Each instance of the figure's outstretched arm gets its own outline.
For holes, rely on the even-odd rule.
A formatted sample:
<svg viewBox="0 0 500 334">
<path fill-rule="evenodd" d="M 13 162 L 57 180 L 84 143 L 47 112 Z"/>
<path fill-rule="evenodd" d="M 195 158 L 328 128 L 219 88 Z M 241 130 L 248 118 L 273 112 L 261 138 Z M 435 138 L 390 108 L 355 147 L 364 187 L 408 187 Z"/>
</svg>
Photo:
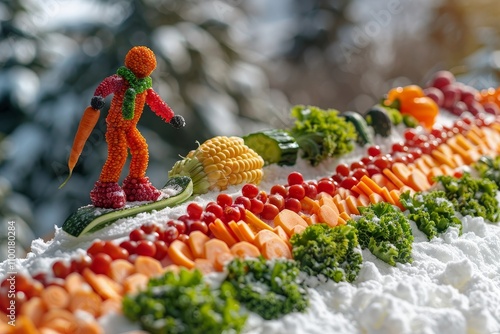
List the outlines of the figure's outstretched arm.
<svg viewBox="0 0 500 334">
<path fill-rule="evenodd" d="M 94 95 L 91 101 L 91 106 L 97 110 L 101 109 L 104 105 L 104 98 L 109 95 L 117 91 L 119 87 L 123 84 L 123 78 L 115 74 L 106 78 L 99 84 L 94 93 Z"/>
<path fill-rule="evenodd" d="M 183 117 L 179 115 L 174 115 L 173 111 L 161 98 L 152 88 L 147 90 L 146 102 L 155 114 L 162 118 L 166 122 L 170 123 L 174 128 L 180 128 L 185 126 L 185 122 Z"/>
</svg>

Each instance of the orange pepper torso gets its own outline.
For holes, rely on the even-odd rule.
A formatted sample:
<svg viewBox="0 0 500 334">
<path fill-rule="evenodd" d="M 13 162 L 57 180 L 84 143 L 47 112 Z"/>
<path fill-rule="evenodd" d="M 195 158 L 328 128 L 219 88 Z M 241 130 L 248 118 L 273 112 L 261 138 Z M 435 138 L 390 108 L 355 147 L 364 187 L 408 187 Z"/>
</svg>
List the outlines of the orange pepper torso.
<svg viewBox="0 0 500 334">
<path fill-rule="evenodd" d="M 129 85 L 125 83 L 115 93 L 113 97 L 106 121 L 108 128 L 112 127 L 119 128 L 130 128 L 136 126 L 143 112 L 147 94 L 147 91 L 136 95 L 134 111 L 134 117 L 129 120 L 125 120 L 122 115 L 122 106 L 125 92 L 129 87 Z"/>
</svg>

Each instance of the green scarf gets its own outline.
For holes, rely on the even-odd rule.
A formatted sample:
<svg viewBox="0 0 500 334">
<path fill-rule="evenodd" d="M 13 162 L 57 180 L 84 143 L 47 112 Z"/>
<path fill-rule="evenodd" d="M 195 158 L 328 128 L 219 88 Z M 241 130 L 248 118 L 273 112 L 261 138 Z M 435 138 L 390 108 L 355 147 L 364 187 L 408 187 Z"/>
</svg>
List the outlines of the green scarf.
<svg viewBox="0 0 500 334">
<path fill-rule="evenodd" d="M 126 67 L 122 66 L 117 70 L 117 74 L 123 78 L 128 82 L 129 86 L 125 93 L 122 106 L 122 115 L 125 120 L 133 119 L 134 115 L 135 103 L 136 95 L 142 93 L 148 89 L 152 87 L 152 80 L 150 76 L 140 79 L 138 79 L 132 71 Z"/>
</svg>

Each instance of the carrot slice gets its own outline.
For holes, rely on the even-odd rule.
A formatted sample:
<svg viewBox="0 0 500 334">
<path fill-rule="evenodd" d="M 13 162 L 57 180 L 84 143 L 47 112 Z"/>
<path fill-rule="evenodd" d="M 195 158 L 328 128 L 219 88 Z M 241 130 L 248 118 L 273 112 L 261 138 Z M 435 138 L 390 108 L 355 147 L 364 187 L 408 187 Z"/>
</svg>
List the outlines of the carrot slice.
<svg viewBox="0 0 500 334">
<path fill-rule="evenodd" d="M 346 204 L 350 212 L 351 212 L 354 214 L 358 215 L 360 214 L 358 209 L 357 206 L 357 199 L 353 196 L 348 196 L 346 200 Z"/>
<path fill-rule="evenodd" d="M 29 317 L 21 315 L 17 317 L 15 322 L 15 326 L 11 327 L 9 324 L 9 332 L 6 333 L 19 334 L 37 334 L 39 333 L 37 329 L 32 321 Z"/>
<path fill-rule="evenodd" d="M 104 299 L 116 299 L 120 300 L 123 293 L 122 286 L 117 283 L 107 276 L 102 274 L 96 274 L 88 268 L 84 268 L 83 275 L 86 280 L 94 290 L 96 292 Z"/>
<path fill-rule="evenodd" d="M 245 258 L 249 257 L 251 258 L 255 258 L 260 257 L 261 253 L 257 247 L 250 243 L 245 241 L 240 241 L 231 247 L 230 250 L 233 255 L 240 258 Z"/>
<path fill-rule="evenodd" d="M 332 227 L 337 226 L 338 222 L 339 213 L 331 208 L 330 206 L 324 205 L 322 206 L 321 206 L 319 211 L 318 213 L 318 217 L 320 221 L 325 223 Z"/>
<path fill-rule="evenodd" d="M 345 212 L 342 212 L 339 216 L 338 220 L 339 219 L 340 221 L 340 217 L 341 218 L 346 221 L 350 220 L 351 218 L 349 214 Z"/>
<path fill-rule="evenodd" d="M 443 171 L 438 167 L 434 167 L 432 168 L 431 168 L 429 173 L 427 176 L 427 180 L 429 184 L 434 184 L 435 182 L 434 178 L 438 176 L 443 175 Z"/>
<path fill-rule="evenodd" d="M 38 297 L 34 297 L 23 303 L 21 307 L 20 314 L 30 319 L 36 327 L 39 327 L 44 313 L 46 312 L 47 308 L 42 298 Z"/>
<path fill-rule="evenodd" d="M 297 225 L 293 228 L 292 233 L 292 235 L 296 234 L 300 234 L 307 228 L 302 225 Z"/>
<path fill-rule="evenodd" d="M 174 264 L 185 267 L 190 269 L 194 267 L 194 261 L 193 263 L 194 258 L 188 245 L 183 242 L 179 240 L 174 240 L 170 245 L 168 249 L 168 254 Z"/>
<path fill-rule="evenodd" d="M 221 272 L 223 271 L 226 264 L 234 259 L 235 256 L 231 253 L 230 252 L 228 253 L 220 253 L 216 256 L 214 264 L 214 269 L 219 272 Z"/>
<path fill-rule="evenodd" d="M 124 280 L 123 285 L 124 291 L 125 293 L 134 294 L 139 292 L 145 289 L 146 288 L 149 281 L 149 278 L 145 275 L 140 273 L 136 273 L 129 276 Z M 193 265 L 194 267 L 194 263 L 193 261 Z"/>
<path fill-rule="evenodd" d="M 452 155 L 454 163 L 458 166 L 464 166 L 465 164 L 465 162 L 461 155 L 455 153 L 455 154 Z"/>
<path fill-rule="evenodd" d="M 336 200 L 340 201 L 341 200 L 340 195 L 335 195 L 337 196 L 333 197 L 323 192 L 323 193 L 320 194 L 319 203 L 319 205 L 320 207 L 324 205 L 330 206 L 333 210 L 338 212 L 338 208 L 335 202 Z"/>
<path fill-rule="evenodd" d="M 359 189 L 358 185 L 354 185 L 353 187 L 352 185 L 351 191 L 356 194 L 355 195 L 356 197 L 360 195 L 364 195 L 364 192 L 360 189 Z"/>
<path fill-rule="evenodd" d="M 401 210 L 405 210 L 404 209 L 399 199 L 400 195 L 400 191 L 394 189 L 390 191 L 390 194 L 396 206 L 398 206 Z"/>
<path fill-rule="evenodd" d="M 108 299 L 104 301 L 103 301 L 101 305 L 101 314 L 104 315 L 112 313 L 118 314 L 122 314 L 122 304 L 120 301 L 113 299 Z"/>
<path fill-rule="evenodd" d="M 197 258 L 194 260 L 195 266 L 195 268 L 201 271 L 204 275 L 211 273 L 216 271 L 212 262 L 204 258 Z"/>
<path fill-rule="evenodd" d="M 269 240 L 263 244 L 262 251 L 264 258 L 269 259 L 273 259 L 282 258 L 291 259 L 292 255 L 291 250 L 285 242 L 279 238 L 272 239 L 274 240 Z"/>
<path fill-rule="evenodd" d="M 61 334 L 60 332 L 50 328 L 46 327 L 39 327 L 38 330 L 39 330 L 38 334 Z M 12 334 L 14 333 L 12 332 L 8 332 Z"/>
<path fill-rule="evenodd" d="M 391 195 L 390 194 L 389 190 L 387 188 L 383 187 L 382 189 L 381 187 L 381 192 L 380 194 L 384 199 L 387 202 L 393 205 L 395 205 L 396 204 L 393 199 Z"/>
<path fill-rule="evenodd" d="M 424 191 L 428 190 L 431 186 L 427 180 L 427 177 L 421 172 L 417 170 L 414 171 L 414 172 L 410 174 L 408 182 L 409 182 L 409 186 L 418 191 Z"/>
<path fill-rule="evenodd" d="M 166 272 L 170 271 L 177 274 L 180 272 L 180 267 L 178 265 L 172 264 L 167 265 L 164 269 L 164 272 Z"/>
<path fill-rule="evenodd" d="M 454 138 L 457 145 L 458 145 L 466 151 L 468 151 L 475 148 L 474 146 L 469 139 L 468 139 L 461 134 L 457 134 Z"/>
<path fill-rule="evenodd" d="M 430 171 L 430 167 L 426 164 L 424 160 L 420 158 L 419 158 L 414 161 L 415 166 L 423 173 L 426 175 L 428 175 Z"/>
<path fill-rule="evenodd" d="M 42 319 L 41 323 L 41 327 L 47 327 L 52 329 L 61 333 L 74 334 L 77 328 L 77 325 L 75 317 L 72 313 L 65 309 L 51 309 L 45 313 Z"/>
<path fill-rule="evenodd" d="M 249 210 L 245 210 L 245 216 L 244 221 L 251 227 L 254 232 L 257 232 L 263 229 L 271 230 L 272 232 L 273 228 L 263 221 L 250 211 Z"/>
<path fill-rule="evenodd" d="M 369 198 L 365 195 L 359 195 L 357 199 L 357 205 L 363 207 L 367 206 L 371 203 L 370 202 Z"/>
<path fill-rule="evenodd" d="M 244 239 L 239 230 L 237 223 L 234 220 L 230 222 L 227 225 L 231 233 L 236 236 L 236 240 L 237 242 L 240 241 L 244 240 Z"/>
<path fill-rule="evenodd" d="M 100 334 L 103 332 L 102 329 L 96 320 L 89 317 L 79 317 L 81 318 L 76 318 L 76 322 L 77 328 L 74 334 Z"/>
<path fill-rule="evenodd" d="M 359 182 L 357 186 L 365 195 L 369 197 L 373 192 L 373 190 L 367 185 L 363 182 Z"/>
<path fill-rule="evenodd" d="M 346 225 L 348 220 L 346 220 L 342 217 L 339 216 L 338 220 L 338 224 L 339 226 L 344 225 Z"/>
<path fill-rule="evenodd" d="M 216 267 L 218 255 L 222 253 L 227 253 L 231 254 L 230 250 L 228 246 L 224 241 L 217 239 L 211 239 L 205 243 L 205 250 L 206 258 Z"/>
<path fill-rule="evenodd" d="M 47 307 L 49 309 L 57 308 L 62 309 L 66 308 L 69 304 L 70 300 L 70 297 L 67 291 L 62 286 L 52 285 L 47 287 L 42 291 L 40 296 Z"/>
<path fill-rule="evenodd" d="M 371 176 L 371 178 L 380 188 L 385 187 L 389 190 L 396 189 L 396 187 L 384 174 L 380 173 L 379 173 Z"/>
<path fill-rule="evenodd" d="M 189 234 L 188 244 L 194 258 L 205 258 L 205 250 L 204 246 L 206 242 L 211 239 L 206 235 L 206 234 L 200 231 L 194 231 Z M 237 226 L 236 223 L 232 222 L 233 223 Z"/>
<path fill-rule="evenodd" d="M 71 298 L 69 306 L 69 310 L 74 313 L 78 310 L 82 310 L 87 312 L 93 316 L 98 317 L 101 312 L 102 300 L 100 296 L 92 290 L 81 289 L 76 291 L 71 294 Z M 111 298 L 107 300 L 112 300 Z"/>
<path fill-rule="evenodd" d="M 75 272 L 70 274 L 65 278 L 64 282 L 64 286 L 70 295 L 74 294 L 74 293 L 83 289 L 88 290 L 90 291 L 91 289 L 90 285 L 88 284 L 80 273 Z"/>
<path fill-rule="evenodd" d="M 232 246 L 233 245 L 237 242 L 236 240 L 230 233 L 224 224 L 221 220 L 217 218 L 213 223 L 209 225 L 209 229 L 211 230 L 215 237 L 225 242 L 228 246 Z"/>
<path fill-rule="evenodd" d="M 440 168 L 442 171 L 444 175 L 448 175 L 449 176 L 454 174 L 454 169 L 453 169 L 447 165 L 441 165 Z"/>
<path fill-rule="evenodd" d="M 285 232 L 291 236 L 293 228 L 297 225 L 302 225 L 306 228 L 308 226 L 307 222 L 297 213 L 293 211 L 288 209 L 284 209 L 274 218 L 274 222 L 275 226 L 281 226 Z M 320 210 L 321 212 L 321 207 Z"/>
<path fill-rule="evenodd" d="M 276 233 L 266 230 L 262 230 L 258 233 L 257 233 L 255 238 L 254 245 L 256 246 L 262 251 L 263 244 L 268 241 L 271 240 L 278 238 L 281 239 Z"/>
<path fill-rule="evenodd" d="M 111 263 L 110 267 L 110 271 L 109 273 L 111 278 L 118 283 L 122 283 L 126 277 L 127 277 L 136 272 L 136 269 L 133 264 L 128 261 L 129 260 L 121 259 L 116 259 Z"/>
<path fill-rule="evenodd" d="M 243 221 L 241 221 L 237 223 L 239 229 L 244 240 L 245 241 L 252 243 L 253 243 L 255 238 L 255 234 L 247 223 Z"/>
<path fill-rule="evenodd" d="M 161 275 L 164 271 L 162 266 L 160 262 L 154 258 L 147 256 L 138 256 L 135 261 L 134 264 L 136 271 L 140 273 L 144 274 L 149 277 L 152 277 Z"/>
<path fill-rule="evenodd" d="M 350 196 L 354 195 L 354 193 L 348 189 L 339 187 L 336 192 L 342 199 L 346 199 L 348 197 L 346 196 Z"/>
<path fill-rule="evenodd" d="M 411 171 L 407 168 L 405 164 L 398 162 L 397 162 L 392 165 L 392 171 L 404 184 L 408 185 L 408 179 L 411 173 Z"/>
<path fill-rule="evenodd" d="M 289 237 L 287 233 L 285 232 L 281 226 L 276 226 L 274 230 L 274 233 L 276 233 L 276 235 L 282 239 L 290 246 L 292 246 L 289 243 Z"/>
<path fill-rule="evenodd" d="M 445 143 L 443 143 L 438 146 L 437 145 L 437 150 L 444 154 L 445 156 L 449 157 L 453 155 L 453 151 L 450 146 Z"/>
<path fill-rule="evenodd" d="M 300 200 L 301 204 L 302 211 L 308 213 L 312 214 L 317 212 L 318 211 L 320 206 L 318 201 L 317 201 L 306 196 L 304 198 Z"/>
<path fill-rule="evenodd" d="M 439 165 L 433 157 L 427 154 L 424 154 L 419 158 L 422 159 L 429 168 L 436 167 Z"/>
<path fill-rule="evenodd" d="M 454 168 L 456 167 L 452 159 L 451 160 L 451 155 L 447 157 L 447 156 L 440 151 L 436 150 L 433 150 L 431 153 L 432 157 L 438 162 L 439 166 L 442 165 L 447 165 L 452 168 Z"/>
<path fill-rule="evenodd" d="M 361 181 L 367 185 L 373 192 L 380 194 L 381 190 L 381 187 L 369 177 L 367 175 L 363 175 L 360 180 Z"/>
<path fill-rule="evenodd" d="M 384 202 L 384 201 L 383 197 L 378 194 L 374 193 L 373 193 L 369 196 L 371 203 L 375 204 L 377 203 Z"/>
<path fill-rule="evenodd" d="M 400 189 L 406 185 L 388 168 L 387 168 L 382 171 L 385 176 L 392 182 L 393 182 L 396 187 Z"/>
</svg>

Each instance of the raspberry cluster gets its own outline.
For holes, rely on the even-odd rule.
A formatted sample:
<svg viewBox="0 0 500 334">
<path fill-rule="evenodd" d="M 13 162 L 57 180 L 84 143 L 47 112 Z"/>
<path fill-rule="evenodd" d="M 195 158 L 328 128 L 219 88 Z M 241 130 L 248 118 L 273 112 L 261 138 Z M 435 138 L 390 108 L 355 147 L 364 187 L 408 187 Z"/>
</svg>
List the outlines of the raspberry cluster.
<svg viewBox="0 0 500 334">
<path fill-rule="evenodd" d="M 160 196 L 161 192 L 154 187 L 150 182 L 148 177 L 138 178 L 134 178 L 129 176 L 124 179 L 123 185 L 123 189 L 126 195 L 127 201 L 154 201 Z"/>
<path fill-rule="evenodd" d="M 126 197 L 124 192 L 122 188 L 115 182 L 105 182 L 97 181 L 93 189 L 90 194 L 91 200 L 93 205 L 97 207 L 106 208 L 120 208 L 124 206 L 126 201 Z"/>
</svg>

